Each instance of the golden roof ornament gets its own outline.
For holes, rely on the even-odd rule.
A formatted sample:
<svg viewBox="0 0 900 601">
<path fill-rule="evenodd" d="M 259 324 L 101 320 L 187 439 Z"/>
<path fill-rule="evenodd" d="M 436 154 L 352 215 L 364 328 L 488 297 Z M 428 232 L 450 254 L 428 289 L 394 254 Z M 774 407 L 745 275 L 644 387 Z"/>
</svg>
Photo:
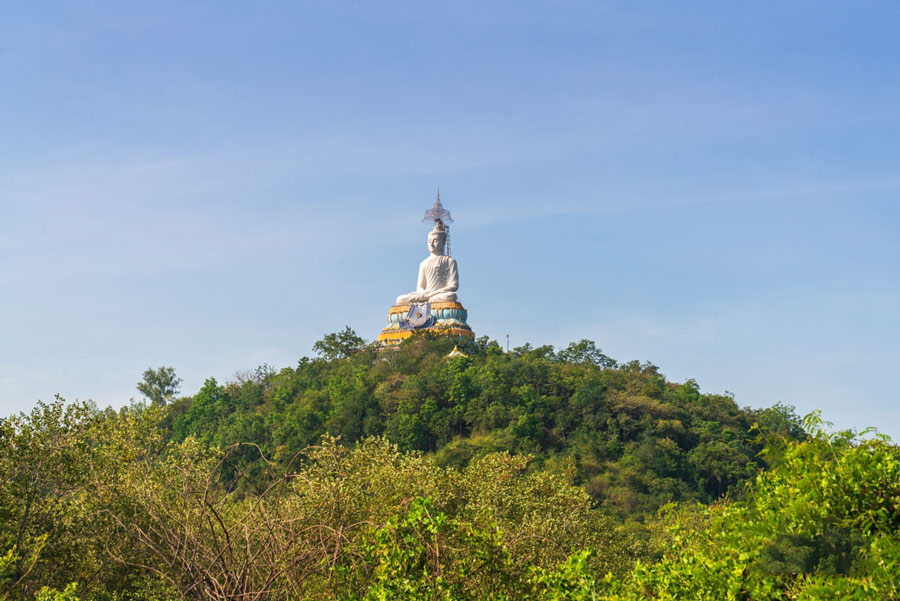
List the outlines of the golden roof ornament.
<svg viewBox="0 0 900 601">
<path fill-rule="evenodd" d="M 458 350 L 458 345 L 455 345 L 453 350 L 447 355 L 447 358 L 463 357 L 467 357 L 468 355 Z"/>
</svg>

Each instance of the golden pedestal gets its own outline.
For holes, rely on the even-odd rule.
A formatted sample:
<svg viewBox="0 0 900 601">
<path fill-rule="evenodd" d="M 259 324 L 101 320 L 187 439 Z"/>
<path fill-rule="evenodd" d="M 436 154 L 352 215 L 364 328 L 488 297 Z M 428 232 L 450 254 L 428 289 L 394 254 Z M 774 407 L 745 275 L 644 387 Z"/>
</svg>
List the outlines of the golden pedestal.
<svg viewBox="0 0 900 601">
<path fill-rule="evenodd" d="M 378 337 L 378 342 L 383 346 L 394 346 L 399 345 L 401 341 L 417 332 L 432 332 L 440 335 L 460 337 L 475 339 L 475 334 L 467 323 L 467 311 L 460 302 L 434 302 L 430 307 L 434 321 L 432 325 L 425 327 L 405 327 L 404 323 L 406 319 L 410 308 L 409 304 L 391 306 L 388 318 L 389 324 Z"/>
</svg>

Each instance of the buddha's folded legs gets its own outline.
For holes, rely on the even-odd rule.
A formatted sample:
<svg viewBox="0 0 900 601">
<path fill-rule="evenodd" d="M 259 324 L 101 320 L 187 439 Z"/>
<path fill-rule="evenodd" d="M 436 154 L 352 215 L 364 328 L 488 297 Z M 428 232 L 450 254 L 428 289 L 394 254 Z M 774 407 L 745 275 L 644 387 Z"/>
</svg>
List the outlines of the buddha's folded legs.
<svg viewBox="0 0 900 601">
<path fill-rule="evenodd" d="M 414 292 L 397 297 L 396 302 L 399 305 L 404 304 L 421 303 L 429 301 L 429 295 L 425 293 L 419 292 Z"/>
<path fill-rule="evenodd" d="M 430 302 L 453 302 L 457 300 L 457 293 L 451 292 L 439 293 L 435 294 L 427 292 L 414 292 L 397 297 L 396 304 L 406 304 Z"/>
<path fill-rule="evenodd" d="M 431 303 L 438 302 L 453 302 L 457 300 L 457 294 L 454 292 L 446 292 L 433 295 L 428 299 Z"/>
</svg>

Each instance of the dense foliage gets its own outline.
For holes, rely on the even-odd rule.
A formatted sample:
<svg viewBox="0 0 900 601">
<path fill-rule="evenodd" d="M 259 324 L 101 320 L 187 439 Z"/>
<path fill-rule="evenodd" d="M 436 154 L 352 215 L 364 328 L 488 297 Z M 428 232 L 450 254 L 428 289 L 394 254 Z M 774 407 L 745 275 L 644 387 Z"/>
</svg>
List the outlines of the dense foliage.
<svg viewBox="0 0 900 601">
<path fill-rule="evenodd" d="M 618 592 L 626 599 L 742 599 L 765 600 L 794 599 L 812 600 L 829 599 L 900 599 L 900 448 L 879 436 L 860 441 L 847 432 L 828 434 L 815 414 L 806 419 L 811 435 L 804 441 L 770 446 L 768 450 L 775 467 L 759 475 L 747 502 L 673 508 L 664 521 L 668 532 L 665 557 L 651 565 L 638 565 L 632 580 Z"/>
<path fill-rule="evenodd" d="M 814 415 L 803 425 L 786 406 L 755 410 L 738 407 L 730 396 L 702 394 L 695 382 L 668 383 L 650 363 L 618 364 L 586 340 L 562 350 L 525 346 L 507 354 L 485 338 L 460 347 L 470 356 L 447 360 L 448 340 L 415 337 L 396 351 L 378 353 L 348 329 L 325 337 L 314 349 L 322 356 L 276 372 L 265 365 L 224 385 L 209 379 L 194 396 L 172 400 L 179 381 L 171 368 L 146 371 L 140 390 L 149 400 L 117 411 L 59 400 L 0 421 L 0 599 L 54 601 L 198 600 L 581 599 L 737 599 L 900 598 L 900 451 L 877 435 L 860 441 L 848 433 L 828 434 Z"/>
<path fill-rule="evenodd" d="M 751 427 L 756 422 L 767 432 L 799 436 L 800 428 L 796 416 L 782 406 L 761 410 L 740 409 L 730 396 L 702 394 L 694 380 L 681 384 L 668 383 L 653 365 L 634 361 L 618 366 L 589 340 L 576 343 L 556 354 L 552 347 L 521 347 L 508 354 L 486 339 L 460 346 L 470 356 L 446 360 L 453 343 L 443 338 L 417 338 L 395 352 L 379 354 L 348 330 L 327 336 L 316 346 L 327 358 L 301 360 L 297 366 L 276 372 L 265 366 L 224 386 L 210 378 L 196 395 L 171 407 L 171 432 L 176 441 L 191 436 L 220 447 L 253 440 L 267 455 L 284 461 L 328 433 L 348 444 L 368 436 L 383 436 L 405 451 L 435 452 L 439 465 L 465 467 L 473 458 L 492 452 L 505 451 L 532 456 L 535 468 L 572 471 L 594 500 L 621 517 L 644 515 L 671 501 L 710 502 L 731 490 L 733 494 L 763 466 Z"/>
</svg>

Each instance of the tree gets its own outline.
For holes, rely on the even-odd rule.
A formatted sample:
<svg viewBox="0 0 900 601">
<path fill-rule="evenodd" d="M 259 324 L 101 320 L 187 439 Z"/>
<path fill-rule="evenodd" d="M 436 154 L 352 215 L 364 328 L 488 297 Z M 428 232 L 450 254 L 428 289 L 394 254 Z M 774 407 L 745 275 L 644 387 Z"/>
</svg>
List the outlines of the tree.
<svg viewBox="0 0 900 601">
<path fill-rule="evenodd" d="M 176 375 L 174 368 L 163 366 L 155 370 L 149 367 L 144 373 L 142 381 L 137 384 L 138 391 L 145 397 L 150 400 L 153 405 L 164 405 L 173 400 L 175 396 L 179 392 L 182 379 Z"/>
<path fill-rule="evenodd" d="M 850 432 L 828 433 L 817 414 L 812 414 L 803 421 L 808 437 L 802 442 L 788 440 L 767 447 L 764 452 L 773 467 L 759 475 L 745 502 L 722 502 L 709 507 L 667 507 L 668 515 L 663 519 L 668 535 L 665 554 L 656 564 L 636 566 L 628 594 L 617 599 L 745 599 L 753 601 L 791 599 L 900 599 L 900 583 L 897 579 L 900 556 L 900 449 L 881 434 L 859 440 Z"/>
<path fill-rule="evenodd" d="M 366 341 L 357 335 L 348 325 L 340 332 L 327 334 L 320 340 L 315 343 L 312 348 L 314 352 L 323 358 L 330 361 L 336 359 L 345 358 L 365 347 Z"/>
<path fill-rule="evenodd" d="M 563 361 L 577 363 L 592 363 L 603 368 L 611 368 L 616 366 L 617 362 L 603 353 L 600 348 L 597 347 L 595 342 L 583 338 L 580 342 L 571 342 L 568 347 L 558 353 L 558 357 Z"/>
<path fill-rule="evenodd" d="M 74 573 L 90 570 L 89 546 L 84 508 L 83 489 L 86 458 L 90 454 L 89 429 L 95 417 L 86 403 L 66 404 L 58 397 L 49 404 L 41 402 L 28 414 L 22 414 L 0 419 L 0 599 L 5 599 L 8 593 L 15 593 L 12 599 L 31 598 L 41 585 L 64 586 L 70 582 Z"/>
</svg>

